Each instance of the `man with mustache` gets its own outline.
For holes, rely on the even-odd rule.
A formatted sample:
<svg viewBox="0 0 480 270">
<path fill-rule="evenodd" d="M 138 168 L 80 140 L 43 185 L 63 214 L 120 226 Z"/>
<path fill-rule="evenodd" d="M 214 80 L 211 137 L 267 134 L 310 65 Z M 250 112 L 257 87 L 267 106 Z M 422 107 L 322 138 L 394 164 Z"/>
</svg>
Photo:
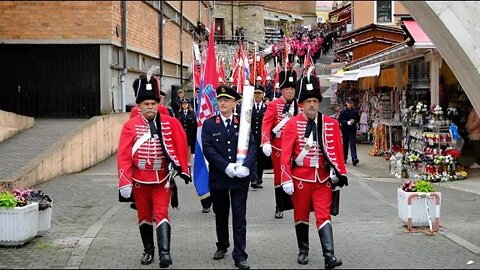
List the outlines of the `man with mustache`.
<svg viewBox="0 0 480 270">
<path fill-rule="evenodd" d="M 326 269 L 331 269 L 342 264 L 341 260 L 335 256 L 334 251 L 332 226 L 330 217 L 332 203 L 333 191 L 336 186 L 342 187 L 348 184 L 347 174 L 344 161 L 341 134 L 338 121 L 319 112 L 319 106 L 322 99 L 319 82 L 316 77 L 308 75 L 301 80 L 299 87 L 299 96 L 298 101 L 303 110 L 286 124 L 282 137 L 281 166 L 282 170 L 281 177 L 281 182 L 283 190 L 292 197 L 296 235 L 299 251 L 297 261 L 300 265 L 308 264 L 309 238 L 308 234 L 309 228 L 309 214 L 313 210 L 316 220 L 316 226 L 321 242 Z"/>
<path fill-rule="evenodd" d="M 135 81 L 134 85 L 138 85 L 136 100 L 140 113 L 130 119 L 123 125 L 119 141 L 117 161 L 120 196 L 124 198 L 133 198 L 136 205 L 139 229 L 144 249 L 140 264 L 145 265 L 152 263 L 154 255 L 154 248 L 153 231 L 155 226 L 161 268 L 165 268 L 172 264 L 172 259 L 170 253 L 170 241 L 171 229 L 168 208 L 171 200 L 172 207 L 178 207 L 178 200 L 174 178 L 178 175 L 188 184 L 191 180 L 187 159 L 188 151 L 186 135 L 179 121 L 171 116 L 161 114 L 157 111 L 160 99 L 158 86 L 155 79 L 143 77 Z"/>
</svg>

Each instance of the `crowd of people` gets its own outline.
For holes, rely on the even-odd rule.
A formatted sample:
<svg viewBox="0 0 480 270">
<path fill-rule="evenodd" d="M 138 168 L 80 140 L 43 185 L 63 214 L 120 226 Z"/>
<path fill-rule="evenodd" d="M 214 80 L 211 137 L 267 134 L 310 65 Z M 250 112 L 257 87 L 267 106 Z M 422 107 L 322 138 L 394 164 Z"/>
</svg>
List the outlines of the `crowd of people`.
<svg viewBox="0 0 480 270">
<path fill-rule="evenodd" d="M 270 77 L 257 77 L 254 84 L 254 98 L 249 121 L 251 130 L 246 158 L 239 164 L 236 155 L 239 136 L 242 97 L 236 90 L 233 79 L 224 80 L 220 78 L 216 93 L 218 113 L 204 122 L 201 134 L 203 155 L 208 162 L 210 197 L 201 201 L 203 213 L 208 213 L 211 207 L 215 215 L 216 249 L 213 255 L 214 260 L 222 260 L 230 247 L 229 232 L 229 213 L 232 213 L 233 252 L 232 257 L 238 269 L 249 269 L 246 238 L 247 197 L 250 188 L 263 189 L 263 173 L 265 169 L 273 169 L 275 202 L 274 217 L 282 220 L 284 211 L 293 209 L 293 213 L 298 250 L 297 262 L 302 265 L 308 264 L 309 246 L 309 213 L 314 212 L 326 269 L 331 269 L 341 265 L 343 261 L 334 254 L 333 235 L 331 216 L 338 214 L 339 188 L 348 185 L 345 166 L 346 160 L 339 121 L 318 111 L 322 96 L 318 78 L 309 72 L 311 65 L 305 65 L 305 52 L 314 59 L 327 44 L 326 38 L 311 32 L 298 32 L 295 37 L 285 37 L 285 55 L 293 61 L 278 61 L 282 68 L 278 75 L 278 82 L 274 83 Z M 171 107 L 165 106 L 164 93 L 160 90 L 159 79 L 149 75 L 138 78 L 133 85 L 137 106 L 131 110 L 131 117 L 122 128 L 118 151 L 119 201 L 130 201 L 137 212 L 137 220 L 144 249 L 140 262 L 146 266 L 154 261 L 153 231 L 156 231 L 160 267 L 165 268 L 173 263 L 170 248 L 171 225 L 168 213 L 169 203 L 173 208 L 178 207 L 177 185 L 174 179 L 178 176 L 188 184 L 191 180 L 191 157 L 195 152 L 197 132 L 198 87 L 190 99 L 186 98 L 184 89 L 180 89 L 171 101 Z M 295 69 L 294 61 L 301 67 Z"/>
</svg>

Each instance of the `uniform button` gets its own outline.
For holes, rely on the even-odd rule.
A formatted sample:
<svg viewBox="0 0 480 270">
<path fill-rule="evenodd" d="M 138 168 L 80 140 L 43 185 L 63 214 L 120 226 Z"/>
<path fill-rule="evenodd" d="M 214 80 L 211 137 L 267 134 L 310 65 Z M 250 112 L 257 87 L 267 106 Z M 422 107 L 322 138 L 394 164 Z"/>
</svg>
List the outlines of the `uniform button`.
<svg viewBox="0 0 480 270">
<path fill-rule="evenodd" d="M 231 156 L 227 157 L 230 159 L 231 159 Z"/>
<path fill-rule="evenodd" d="M 230 150 L 232 149 L 228 149 L 228 152 L 232 151 Z"/>
<path fill-rule="evenodd" d="M 230 144 L 230 141 L 227 141 L 227 144 Z"/>
</svg>

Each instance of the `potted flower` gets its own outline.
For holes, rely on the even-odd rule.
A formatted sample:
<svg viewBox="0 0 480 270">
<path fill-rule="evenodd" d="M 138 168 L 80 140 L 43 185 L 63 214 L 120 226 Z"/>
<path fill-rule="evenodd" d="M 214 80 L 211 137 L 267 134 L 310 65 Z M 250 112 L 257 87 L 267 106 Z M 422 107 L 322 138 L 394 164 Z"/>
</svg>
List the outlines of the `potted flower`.
<svg viewBox="0 0 480 270">
<path fill-rule="evenodd" d="M 435 190 L 431 183 L 420 179 L 416 181 L 411 180 L 406 182 L 402 181 L 401 187 L 397 189 L 398 217 L 407 225 L 407 231 L 413 231 L 413 227 L 417 227 L 430 226 L 433 231 L 438 231 L 440 224 L 441 192 L 435 192 Z"/>
<path fill-rule="evenodd" d="M 13 193 L 9 191 L 0 191 L 0 246 L 15 246 L 22 245 L 34 238 L 37 234 L 38 222 L 38 202 L 29 202 L 26 200 L 27 192 L 23 190 L 17 190 Z"/>
<path fill-rule="evenodd" d="M 39 204 L 38 227 L 38 231 L 36 235 L 38 236 L 42 235 L 49 230 L 51 226 L 52 212 L 52 205 L 53 203 L 51 198 L 40 190 L 35 191 L 31 191 L 26 199 L 30 202 L 36 202 Z"/>
</svg>

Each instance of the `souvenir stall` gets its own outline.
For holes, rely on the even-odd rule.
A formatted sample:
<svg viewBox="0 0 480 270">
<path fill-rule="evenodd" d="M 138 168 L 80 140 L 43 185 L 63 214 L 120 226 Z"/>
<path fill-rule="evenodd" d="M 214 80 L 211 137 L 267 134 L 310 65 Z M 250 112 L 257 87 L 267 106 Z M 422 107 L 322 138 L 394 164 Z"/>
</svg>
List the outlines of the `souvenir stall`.
<svg viewBox="0 0 480 270">
<path fill-rule="evenodd" d="M 424 62 L 409 63 L 409 77 L 407 86 L 400 103 L 405 105 L 402 109 L 401 117 L 405 135 L 402 144 L 406 151 L 405 155 L 395 155 L 390 158 L 390 172 L 398 177 L 420 179 L 432 182 L 454 181 L 466 179 L 467 173 L 458 160 L 464 143 L 459 131 L 457 123 L 461 123 L 459 113 L 456 107 L 461 104 L 465 107 L 466 103 L 462 97 L 448 102 L 448 108 L 444 108 L 437 104 L 430 104 L 430 90 L 424 78 L 428 78 L 428 73 L 423 72 L 425 68 Z M 463 95 L 455 91 L 448 91 L 448 95 Z"/>
</svg>

